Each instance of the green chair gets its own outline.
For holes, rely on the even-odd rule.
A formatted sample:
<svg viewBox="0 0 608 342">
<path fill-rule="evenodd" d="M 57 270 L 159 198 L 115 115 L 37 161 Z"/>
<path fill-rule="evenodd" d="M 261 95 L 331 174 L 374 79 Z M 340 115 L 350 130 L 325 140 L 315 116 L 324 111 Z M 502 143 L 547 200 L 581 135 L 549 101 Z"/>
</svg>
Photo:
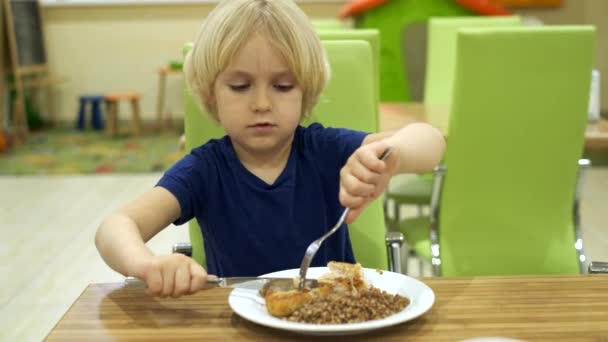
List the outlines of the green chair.
<svg viewBox="0 0 608 342">
<path fill-rule="evenodd" d="M 347 25 L 342 21 L 336 18 L 314 18 L 310 20 L 312 24 L 315 29 L 347 29 L 350 27 Z"/>
<path fill-rule="evenodd" d="M 379 103 L 380 96 L 379 92 L 380 86 L 380 77 L 379 73 L 380 67 L 380 32 L 376 29 L 316 29 L 319 36 L 322 41 L 331 40 L 363 40 L 368 42 L 372 48 L 372 52 L 375 81 L 374 89 L 376 97 L 376 101 Z"/>
<path fill-rule="evenodd" d="M 349 29 L 335 30 L 321 29 L 317 31 L 322 41 L 341 40 L 363 40 L 368 42 L 372 48 L 374 60 L 375 89 L 377 101 L 379 102 L 380 96 L 379 92 L 380 86 L 380 32 L 376 29 Z M 414 187 L 407 185 L 405 193 L 399 193 L 400 199 L 408 203 L 415 203 L 421 206 L 429 204 L 429 196 L 431 185 L 431 176 L 428 182 L 414 182 Z M 405 266 L 402 266 L 402 271 L 406 270 Z M 385 219 L 390 220 L 387 215 Z"/>
<path fill-rule="evenodd" d="M 225 135 L 223 128 L 207 114 L 203 114 L 192 96 L 185 87 L 183 99 L 185 112 L 184 119 L 184 125 L 186 141 L 186 151 L 189 152 L 194 148 L 203 144 L 212 139 L 220 138 Z M 189 243 L 178 243 L 173 247 L 173 251 L 191 255 L 193 259 L 202 265 L 206 265 L 204 246 L 202 238 L 201 230 L 196 219 L 189 221 Z M 184 46 L 183 51 L 184 56 L 193 48 L 193 43 L 189 43 Z"/>
<path fill-rule="evenodd" d="M 373 66 L 371 48 L 368 42 L 356 40 L 348 41 L 324 41 L 323 44 L 327 51 L 332 70 L 332 77 L 318 104 L 313 110 L 311 118 L 304 123 L 306 125 L 316 121 L 332 127 L 344 127 L 372 132 L 377 131 L 378 123 L 377 110 L 377 99 L 374 95 Z M 400 272 L 400 243 L 403 239 L 400 233 L 386 233 L 382 203 L 380 199 L 370 205 L 353 224 L 349 225 L 350 237 L 356 259 L 365 267 L 387 269 Z M 185 99 L 185 122 L 186 146 L 188 151 L 212 138 L 224 136 L 222 129 L 211 119 L 199 110 L 187 89 L 184 93 Z M 189 228 L 191 246 L 189 243 L 175 245 L 173 250 L 190 254 L 200 264 L 205 265 L 202 233 L 195 220 L 191 220 Z M 188 44 L 186 51 L 192 46 Z"/>
<path fill-rule="evenodd" d="M 516 16 L 475 17 L 439 17 L 431 18 L 428 22 L 427 67 L 425 76 L 424 99 L 425 104 L 442 106 L 450 109 L 452 98 L 457 48 L 457 34 L 460 29 L 469 27 L 480 28 L 515 26 L 521 26 L 521 18 Z M 448 127 L 449 117 L 436 116 L 428 118 L 430 123 L 439 127 Z M 431 111 L 431 113 L 449 113 L 449 111 Z"/>
<path fill-rule="evenodd" d="M 441 115 L 450 113 L 456 53 L 456 39 L 458 30 L 467 27 L 493 27 L 516 26 L 521 25 L 521 18 L 517 16 L 498 16 L 496 17 L 439 17 L 431 18 L 428 23 L 427 61 L 425 79 L 424 101 L 426 105 L 448 108 L 448 110 L 428 111 L 432 116 L 428 118 L 429 122 L 436 127 L 448 127 L 449 117 Z M 391 186 L 391 190 L 387 195 L 399 205 L 428 205 L 430 201 L 432 182 L 432 175 L 426 175 L 419 178 L 409 180 L 400 186 Z"/>
<path fill-rule="evenodd" d="M 310 122 L 316 121 L 332 127 L 342 127 L 371 132 L 378 132 L 378 99 L 375 95 L 375 80 L 371 47 L 368 42 L 361 40 L 324 40 L 323 44 L 327 52 L 332 70 L 332 77 L 318 104 L 313 110 Z M 386 232 L 382 200 L 378 199 L 369 206 L 356 222 L 350 225 L 350 235 L 356 259 L 367 267 L 382 267 L 387 264 L 385 249 L 385 236 Z M 393 260 L 398 263 L 401 259 L 397 257 Z M 394 264 L 390 269 L 397 269 Z"/>
<path fill-rule="evenodd" d="M 594 28 L 589 26 L 554 26 L 550 27 L 470 28 L 459 30 L 452 109 L 447 146 L 449 161 L 447 168 L 438 168 L 433 189 L 430 218 L 400 221 L 408 243 L 415 248 L 418 255 L 430 257 L 434 273 L 449 276 L 568 273 L 584 272 L 585 259 L 579 224 L 580 173 L 587 162 L 577 162 L 582 155 L 594 46 Z"/>
<path fill-rule="evenodd" d="M 429 106 L 436 106 L 450 109 L 456 56 L 456 50 L 457 30 L 466 27 L 493 27 L 516 26 L 521 25 L 521 18 L 517 16 L 471 17 L 435 17 L 430 19 L 427 25 L 428 37 L 424 97 L 425 104 Z M 401 205 L 415 205 L 418 209 L 418 215 L 422 216 L 424 208 L 430 204 L 433 180 L 432 173 L 412 177 L 409 175 L 397 177 L 392 181 L 387 192 L 387 198 L 392 205 L 393 218 L 395 222 L 400 220 L 399 211 Z M 443 110 L 427 111 L 431 115 L 435 115 L 428 118 L 429 122 L 434 126 L 440 128 L 448 128 L 449 118 L 443 114 L 449 114 L 450 110 Z M 418 232 L 411 232 L 412 235 Z"/>
</svg>

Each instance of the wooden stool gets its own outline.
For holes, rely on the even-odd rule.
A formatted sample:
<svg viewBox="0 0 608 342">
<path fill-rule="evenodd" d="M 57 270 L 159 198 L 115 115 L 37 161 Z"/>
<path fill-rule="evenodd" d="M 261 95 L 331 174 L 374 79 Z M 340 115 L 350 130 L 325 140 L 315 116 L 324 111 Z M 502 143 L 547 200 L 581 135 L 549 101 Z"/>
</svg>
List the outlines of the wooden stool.
<svg viewBox="0 0 608 342">
<path fill-rule="evenodd" d="M 111 136 L 116 136 L 118 133 L 118 120 L 119 102 L 123 100 L 131 102 L 132 114 L 131 128 L 133 136 L 139 136 L 142 130 L 141 127 L 140 112 L 139 101 L 143 96 L 138 93 L 123 92 L 125 93 L 110 93 L 105 96 L 107 116 L 106 133 Z"/>
</svg>

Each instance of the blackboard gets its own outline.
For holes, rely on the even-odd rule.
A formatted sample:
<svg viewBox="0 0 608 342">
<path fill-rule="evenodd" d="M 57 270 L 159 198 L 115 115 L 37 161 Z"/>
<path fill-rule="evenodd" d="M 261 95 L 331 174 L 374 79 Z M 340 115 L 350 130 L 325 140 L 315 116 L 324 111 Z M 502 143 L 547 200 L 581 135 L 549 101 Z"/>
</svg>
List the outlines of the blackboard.
<svg viewBox="0 0 608 342">
<path fill-rule="evenodd" d="M 13 31 L 15 39 L 17 55 L 18 67 L 26 67 L 46 64 L 46 57 L 42 27 L 40 8 L 37 0 L 9 0 L 10 4 L 6 14 L 12 16 Z"/>
</svg>

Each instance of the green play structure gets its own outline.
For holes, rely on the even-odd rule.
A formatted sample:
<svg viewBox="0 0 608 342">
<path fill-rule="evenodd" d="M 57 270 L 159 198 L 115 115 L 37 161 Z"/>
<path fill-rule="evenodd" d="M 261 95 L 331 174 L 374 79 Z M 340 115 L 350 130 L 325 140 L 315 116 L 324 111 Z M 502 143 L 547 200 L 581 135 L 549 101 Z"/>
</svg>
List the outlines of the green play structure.
<svg viewBox="0 0 608 342">
<path fill-rule="evenodd" d="M 444 16 L 458 16 L 477 15 L 471 11 L 461 6 L 452 0 L 393 0 L 359 14 L 355 18 L 355 27 L 360 28 L 374 28 L 380 30 L 381 40 L 380 87 L 380 99 L 384 102 L 401 102 L 410 100 L 410 93 L 405 70 L 408 61 L 403 57 L 402 40 L 402 35 L 409 25 L 416 23 L 425 22 L 431 17 Z"/>
</svg>

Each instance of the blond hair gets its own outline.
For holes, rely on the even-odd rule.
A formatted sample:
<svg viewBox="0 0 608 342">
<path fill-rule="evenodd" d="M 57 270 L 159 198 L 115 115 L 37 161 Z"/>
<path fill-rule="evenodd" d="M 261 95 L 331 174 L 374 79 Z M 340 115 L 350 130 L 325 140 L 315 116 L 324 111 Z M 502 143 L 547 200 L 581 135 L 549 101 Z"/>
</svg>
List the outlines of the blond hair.
<svg viewBox="0 0 608 342">
<path fill-rule="evenodd" d="M 218 75 L 227 67 L 235 56 L 254 33 L 263 34 L 286 60 L 287 65 L 303 92 L 302 103 L 302 119 L 308 116 L 315 105 L 330 76 L 329 65 L 322 45 L 308 18 L 292 0 L 223 0 L 211 11 L 203 24 L 191 50 L 186 57 L 184 68 L 187 82 L 192 93 L 200 106 L 214 119 L 218 120 L 217 109 L 214 104 L 214 84 Z"/>
</svg>

